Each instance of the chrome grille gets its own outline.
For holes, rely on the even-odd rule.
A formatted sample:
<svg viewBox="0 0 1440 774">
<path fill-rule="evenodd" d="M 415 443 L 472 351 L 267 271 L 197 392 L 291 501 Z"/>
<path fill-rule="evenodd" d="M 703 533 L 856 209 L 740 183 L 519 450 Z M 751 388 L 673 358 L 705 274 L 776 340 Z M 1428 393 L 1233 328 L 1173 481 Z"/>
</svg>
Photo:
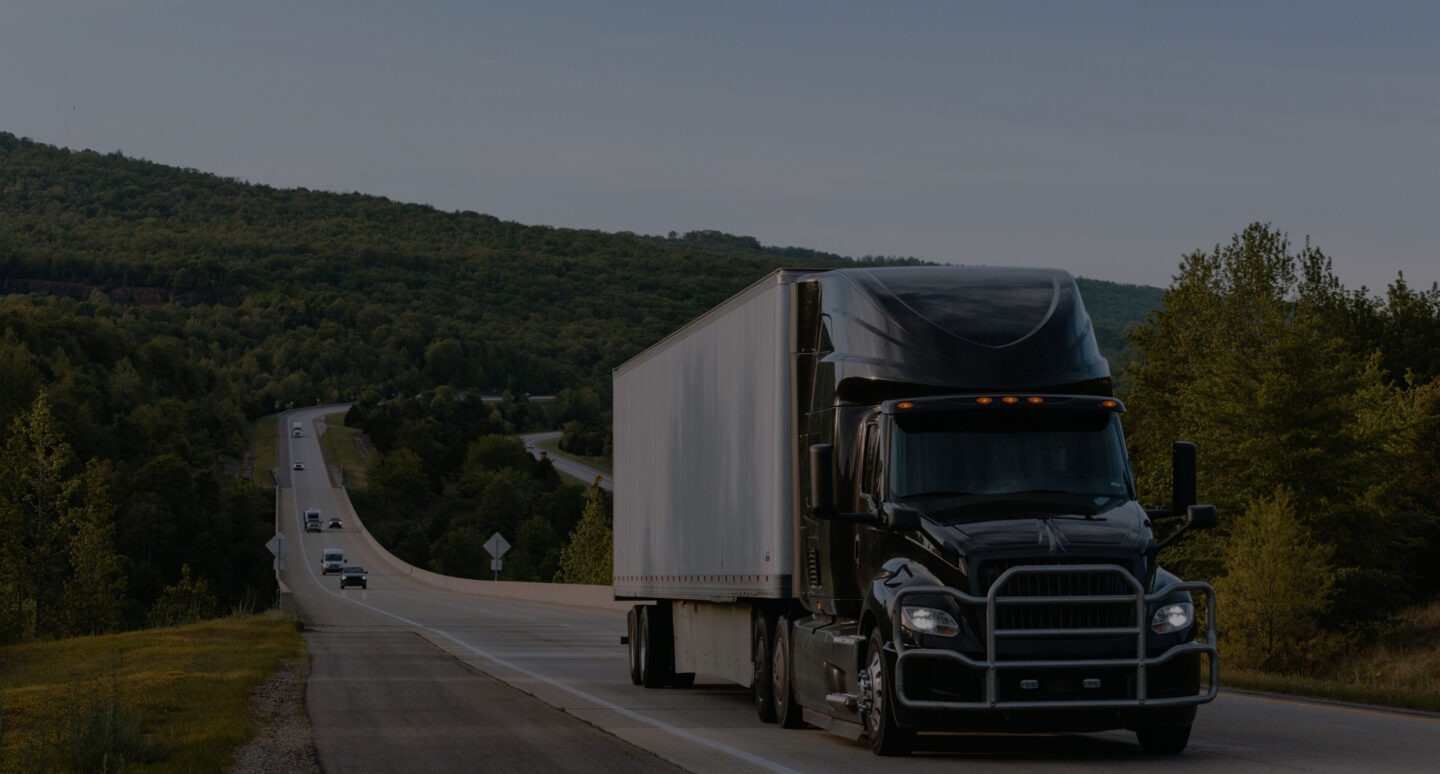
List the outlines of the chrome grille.
<svg viewBox="0 0 1440 774">
<path fill-rule="evenodd" d="M 1023 629 L 1116 628 L 1135 626 L 1135 606 L 1133 602 L 1122 603 L 1080 604 L 1002 605 L 997 609 L 997 629 Z M 1039 573 L 1011 577 L 997 597 L 1046 597 L 1130 595 L 1134 593 L 1122 577 L 1114 573 Z M 993 560 L 981 564 L 977 577 L 976 595 L 985 595 L 1004 572 L 1015 566 L 1109 564 L 1115 564 L 1132 573 L 1133 569 L 1101 558 L 1060 558 L 1046 557 Z"/>
</svg>

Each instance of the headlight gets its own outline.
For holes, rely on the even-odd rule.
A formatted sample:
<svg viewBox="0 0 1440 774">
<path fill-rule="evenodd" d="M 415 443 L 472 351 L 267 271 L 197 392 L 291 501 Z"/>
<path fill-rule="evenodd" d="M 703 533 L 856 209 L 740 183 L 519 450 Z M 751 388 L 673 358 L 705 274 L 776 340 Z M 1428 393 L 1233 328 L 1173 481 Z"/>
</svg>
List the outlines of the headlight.
<svg viewBox="0 0 1440 774">
<path fill-rule="evenodd" d="M 1155 633 L 1164 634 L 1179 631 L 1189 627 L 1194 619 L 1194 608 L 1190 602 L 1165 605 L 1157 610 L 1152 618 L 1151 627 Z"/>
<path fill-rule="evenodd" d="M 931 634 L 941 636 L 956 636 L 959 632 L 959 627 L 955 619 L 946 611 L 934 608 L 905 606 L 902 610 L 902 624 L 906 629 L 919 634 Z"/>
</svg>

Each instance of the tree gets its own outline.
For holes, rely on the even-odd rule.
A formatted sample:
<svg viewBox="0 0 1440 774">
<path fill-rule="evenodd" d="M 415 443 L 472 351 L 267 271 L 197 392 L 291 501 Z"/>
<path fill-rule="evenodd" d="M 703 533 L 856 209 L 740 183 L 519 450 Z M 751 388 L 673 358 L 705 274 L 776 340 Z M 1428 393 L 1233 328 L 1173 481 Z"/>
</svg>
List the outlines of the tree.
<svg viewBox="0 0 1440 774">
<path fill-rule="evenodd" d="M 593 486 L 579 523 L 570 535 L 569 542 L 561 552 L 560 568 L 555 577 L 555 582 L 606 585 L 613 583 L 613 542 L 612 497 L 598 486 Z"/>
<path fill-rule="evenodd" d="M 1406 464 L 1404 442 L 1414 418 L 1403 390 L 1387 382 L 1379 355 L 1347 337 L 1366 308 L 1339 286 L 1323 253 L 1309 245 L 1294 253 L 1283 234 L 1254 223 L 1228 245 L 1186 257 L 1160 308 L 1134 336 L 1141 359 L 1130 367 L 1132 392 L 1124 398 L 1135 411 L 1126 418 L 1141 494 L 1156 503 L 1168 500 L 1170 441 L 1180 438 L 1199 444 L 1200 498 L 1221 508 L 1223 529 L 1197 535 L 1167 552 L 1164 561 L 1182 574 L 1213 578 L 1224 572 L 1225 533 L 1247 527 L 1248 508 L 1283 489 L 1294 499 L 1301 524 L 1318 542 L 1335 546 L 1335 624 L 1350 625 L 1381 616 L 1405 601 L 1404 588 L 1418 532 L 1434 515 L 1415 506 L 1395 483 Z"/>
<path fill-rule="evenodd" d="M 431 482 L 425 471 L 425 465 L 419 455 L 407 448 L 401 447 L 385 454 L 369 475 L 370 485 L 395 498 L 412 503 L 421 503 L 429 498 L 431 491 Z"/>
<path fill-rule="evenodd" d="M 1224 546 L 1226 576 L 1215 584 L 1221 630 L 1221 646 L 1228 661 L 1241 668 L 1294 672 L 1316 665 L 1334 650 L 1321 630 L 1320 620 L 1329 608 L 1333 577 L 1329 561 L 1331 548 L 1314 542 L 1302 524 L 1292 495 L 1281 487 L 1267 497 L 1247 504 L 1247 518 L 1238 522 Z"/>
<path fill-rule="evenodd" d="M 70 533 L 69 548 L 70 576 L 65 580 L 59 630 L 63 637 L 110 632 L 121 627 L 126 578 L 121 572 L 121 559 L 114 546 L 114 510 L 104 478 L 104 466 L 92 460 L 79 481 L 79 495 L 62 520 L 66 530 Z"/>
<path fill-rule="evenodd" d="M 217 600 L 205 578 L 192 578 L 189 564 L 183 564 L 180 578 L 175 584 L 166 587 L 152 608 L 147 621 L 151 627 L 172 626 L 209 619 L 216 614 Z"/>
<path fill-rule="evenodd" d="M 67 535 L 63 523 L 74 487 L 65 474 L 75 458 L 51 412 L 48 396 L 44 391 L 33 402 L 29 411 L 14 420 L 0 463 L 0 547 L 0 576 L 4 577 L 6 598 L 0 601 L 8 629 L 3 634 L 6 639 L 54 633 L 67 569 Z"/>
</svg>

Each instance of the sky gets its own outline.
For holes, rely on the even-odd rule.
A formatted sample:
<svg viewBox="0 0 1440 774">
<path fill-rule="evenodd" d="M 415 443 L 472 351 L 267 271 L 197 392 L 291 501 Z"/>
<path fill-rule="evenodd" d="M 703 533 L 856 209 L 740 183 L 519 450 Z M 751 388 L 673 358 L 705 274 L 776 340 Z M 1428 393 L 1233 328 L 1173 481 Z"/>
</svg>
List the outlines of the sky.
<svg viewBox="0 0 1440 774">
<path fill-rule="evenodd" d="M 112 152 L 267 185 L 370 194 L 532 224 L 653 234 L 711 229 L 850 256 L 910 256 L 947 263 L 1053 266 L 1098 279 L 1166 287 L 1185 253 L 1210 250 L 1258 220 L 1325 251 L 1345 286 L 1380 292 L 1402 271 L 1412 288 L 1440 280 L 1440 2 L 1220 2 L 691 2 L 484 2 L 480 0 L 183 2 L 179 0 L 6 0 L 0 19 L 0 130 L 61 147 Z"/>
</svg>

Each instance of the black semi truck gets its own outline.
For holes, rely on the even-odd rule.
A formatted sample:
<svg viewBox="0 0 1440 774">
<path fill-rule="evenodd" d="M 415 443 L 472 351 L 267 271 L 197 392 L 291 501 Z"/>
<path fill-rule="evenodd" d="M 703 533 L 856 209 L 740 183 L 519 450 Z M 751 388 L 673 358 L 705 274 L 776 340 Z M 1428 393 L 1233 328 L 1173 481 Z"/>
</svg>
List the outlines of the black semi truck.
<svg viewBox="0 0 1440 774">
<path fill-rule="evenodd" d="M 850 738 L 866 737 L 877 754 L 906 754 L 917 733 L 930 730 L 1015 732 L 1132 729 L 1146 751 L 1173 754 L 1185 748 L 1197 707 L 1218 693 L 1214 595 L 1205 583 L 1183 582 L 1156 563 L 1160 551 L 1187 531 L 1216 525 L 1215 508 L 1195 503 L 1195 449 L 1188 443 L 1174 444 L 1172 503 L 1154 511 L 1140 506 L 1109 375 L 1073 277 L 1060 270 L 974 267 L 887 267 L 775 272 L 622 365 L 614 374 L 615 444 L 614 597 L 638 602 L 629 612 L 630 677 L 645 687 L 689 685 L 698 672 L 750 686 L 759 718 L 791 727 L 810 724 Z"/>
</svg>

